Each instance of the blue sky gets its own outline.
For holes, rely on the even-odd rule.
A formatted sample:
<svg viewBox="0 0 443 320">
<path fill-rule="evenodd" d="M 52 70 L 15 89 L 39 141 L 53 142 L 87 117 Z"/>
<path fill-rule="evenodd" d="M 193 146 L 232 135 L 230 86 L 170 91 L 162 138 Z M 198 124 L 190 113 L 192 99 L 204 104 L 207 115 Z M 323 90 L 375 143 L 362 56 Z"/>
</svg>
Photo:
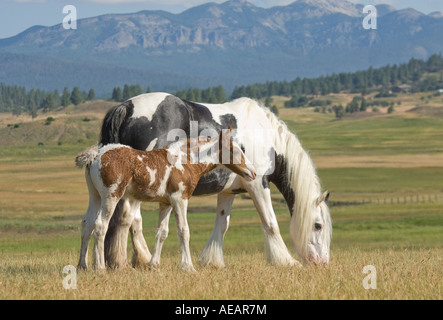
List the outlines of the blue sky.
<svg viewBox="0 0 443 320">
<path fill-rule="evenodd" d="M 177 13 L 181 12 L 191 7 L 208 2 L 223 2 L 227 0 L 188 0 L 184 1 L 174 0 L 0 0 L 0 38 L 6 38 L 17 34 L 32 26 L 37 25 L 51 26 L 62 22 L 64 15 L 62 12 L 63 7 L 70 4 L 76 6 L 79 19 L 89 17 L 110 13 L 126 13 L 144 10 L 154 10 L 159 9 Z M 443 0 L 437 0 L 349 0 L 353 2 L 365 4 L 374 4 L 383 3 L 392 5 L 398 9 L 410 7 L 427 14 L 434 11 L 439 11 L 443 12 Z M 295 0 L 249 0 L 249 2 L 261 7 L 270 7 L 278 5 L 287 5 Z"/>
</svg>

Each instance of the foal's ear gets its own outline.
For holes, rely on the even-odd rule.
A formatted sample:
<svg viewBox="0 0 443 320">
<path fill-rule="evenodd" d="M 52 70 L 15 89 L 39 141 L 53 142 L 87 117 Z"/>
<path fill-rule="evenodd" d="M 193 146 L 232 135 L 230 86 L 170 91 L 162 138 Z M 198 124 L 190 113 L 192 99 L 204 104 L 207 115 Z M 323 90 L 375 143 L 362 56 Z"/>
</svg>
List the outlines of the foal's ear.
<svg viewBox="0 0 443 320">
<path fill-rule="evenodd" d="M 224 129 L 221 130 L 220 134 L 220 138 L 222 138 L 226 141 L 230 141 L 233 131 L 232 127 L 230 126 L 232 125 L 229 125 L 228 130 Z"/>
<path fill-rule="evenodd" d="M 317 206 L 321 204 L 320 203 L 324 201 L 325 202 L 327 202 L 330 194 L 329 191 L 324 192 L 318 199 L 317 202 Z"/>
<path fill-rule="evenodd" d="M 225 135 L 228 139 L 228 136 L 230 140 L 231 135 L 232 137 L 233 129 L 231 125 L 229 125 L 228 130 L 230 130 L 226 132 Z"/>
</svg>

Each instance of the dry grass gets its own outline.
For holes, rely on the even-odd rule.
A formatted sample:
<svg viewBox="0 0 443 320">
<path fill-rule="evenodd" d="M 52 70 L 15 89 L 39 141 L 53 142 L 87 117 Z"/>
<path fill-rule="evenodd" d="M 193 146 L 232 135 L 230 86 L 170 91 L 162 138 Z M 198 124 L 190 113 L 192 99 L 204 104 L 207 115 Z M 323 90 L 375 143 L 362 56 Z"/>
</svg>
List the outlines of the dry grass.
<svg viewBox="0 0 443 320">
<path fill-rule="evenodd" d="M 37 122 L 45 120 L 46 118 L 50 116 L 56 119 L 68 118 L 72 116 L 81 116 L 96 117 L 102 119 L 106 113 L 108 109 L 119 103 L 108 101 L 98 100 L 96 101 L 89 101 L 81 104 L 77 106 L 71 105 L 65 108 L 60 108 L 52 112 L 48 113 L 42 112 L 40 109 L 37 114 L 37 117 L 33 119 L 29 114 L 24 113 L 18 116 L 10 113 L 0 113 L 0 126 L 16 123 Z"/>
<path fill-rule="evenodd" d="M 323 267 L 308 266 L 301 269 L 285 267 L 273 267 L 266 264 L 260 252 L 238 252 L 226 255 L 227 267 L 223 269 L 207 268 L 197 268 L 197 272 L 192 274 L 184 273 L 178 269 L 178 252 L 165 252 L 160 270 L 136 270 L 131 268 L 106 272 L 80 272 L 77 276 L 77 289 L 65 290 L 62 285 L 63 277 L 62 270 L 64 265 L 75 264 L 77 257 L 76 252 L 56 252 L 34 255 L 1 255 L 0 266 L 0 299 L 171 299 L 175 300 L 198 299 L 231 299 L 236 300 L 251 299 L 255 300 L 292 299 L 442 299 L 443 279 L 441 275 L 443 260 L 443 249 L 394 251 L 394 250 L 364 252 L 358 249 L 344 250 L 332 250 L 331 264 L 327 268 Z M 366 290 L 363 286 L 363 279 L 367 276 L 362 272 L 364 265 L 373 265 L 376 269 L 376 280 L 377 288 Z"/>
</svg>

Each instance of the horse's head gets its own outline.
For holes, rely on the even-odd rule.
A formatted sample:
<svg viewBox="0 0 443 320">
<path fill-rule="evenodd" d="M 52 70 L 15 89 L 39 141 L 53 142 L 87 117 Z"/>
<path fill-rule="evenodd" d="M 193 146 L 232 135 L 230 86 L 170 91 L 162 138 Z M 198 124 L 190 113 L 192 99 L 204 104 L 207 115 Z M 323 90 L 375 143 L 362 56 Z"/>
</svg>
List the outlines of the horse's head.
<svg viewBox="0 0 443 320">
<path fill-rule="evenodd" d="M 330 246 L 332 234 L 332 227 L 329 210 L 326 202 L 329 196 L 329 192 L 325 192 L 316 198 L 307 205 L 306 211 L 310 213 L 311 218 L 303 221 L 297 221 L 297 215 L 292 215 L 290 233 L 297 253 L 306 263 L 311 262 L 317 264 L 328 264 L 330 256 Z"/>
<path fill-rule="evenodd" d="M 307 248 L 307 260 L 315 263 L 316 264 L 329 264 L 329 257 L 331 234 L 331 228 L 329 216 L 329 210 L 326 204 L 326 202 L 329 196 L 329 192 L 325 192 L 319 197 L 314 205 L 315 215 L 312 229 L 311 234 L 308 241 Z"/>
<path fill-rule="evenodd" d="M 255 180 L 256 176 L 256 171 L 249 160 L 246 157 L 240 146 L 232 138 L 233 130 L 230 125 L 228 130 L 221 130 L 219 137 L 219 163 L 225 167 L 249 181 Z"/>
</svg>

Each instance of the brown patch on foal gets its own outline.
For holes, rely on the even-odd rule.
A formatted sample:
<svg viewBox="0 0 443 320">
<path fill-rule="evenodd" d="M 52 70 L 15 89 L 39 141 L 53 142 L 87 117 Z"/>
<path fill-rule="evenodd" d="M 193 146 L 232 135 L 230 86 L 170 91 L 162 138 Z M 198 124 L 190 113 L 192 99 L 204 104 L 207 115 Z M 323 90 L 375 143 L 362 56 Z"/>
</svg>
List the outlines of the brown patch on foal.
<svg viewBox="0 0 443 320">
<path fill-rule="evenodd" d="M 182 195 L 182 199 L 191 199 L 192 194 L 196 187 L 201 176 L 213 169 L 217 165 L 211 164 L 204 164 L 200 163 L 192 164 L 189 163 L 190 159 L 188 159 L 188 164 L 183 164 L 184 171 L 182 171 L 174 167 L 172 167 L 167 186 L 167 193 L 170 194 L 179 191 L 179 185 L 182 181 L 185 188 Z"/>
<path fill-rule="evenodd" d="M 128 151 L 131 149 L 125 148 L 116 148 L 118 149 L 113 149 L 106 152 L 101 156 L 101 166 L 100 171 L 102 180 L 105 186 L 109 188 L 114 185 L 116 185 L 115 191 L 110 196 L 119 198 L 123 196 L 126 187 L 129 183 L 132 177 L 131 172 L 131 168 L 130 159 L 128 159 Z"/>
<path fill-rule="evenodd" d="M 157 192 L 164 178 L 168 164 L 166 157 L 166 151 L 162 149 L 158 149 L 147 152 L 138 150 L 132 150 L 134 154 L 133 175 L 133 180 L 131 186 L 134 189 L 130 192 L 134 197 L 139 198 L 137 195 L 143 195 L 140 200 L 153 199 L 158 197 Z M 154 181 L 152 181 L 152 177 L 147 168 L 153 171 L 155 170 L 155 174 Z"/>
</svg>

